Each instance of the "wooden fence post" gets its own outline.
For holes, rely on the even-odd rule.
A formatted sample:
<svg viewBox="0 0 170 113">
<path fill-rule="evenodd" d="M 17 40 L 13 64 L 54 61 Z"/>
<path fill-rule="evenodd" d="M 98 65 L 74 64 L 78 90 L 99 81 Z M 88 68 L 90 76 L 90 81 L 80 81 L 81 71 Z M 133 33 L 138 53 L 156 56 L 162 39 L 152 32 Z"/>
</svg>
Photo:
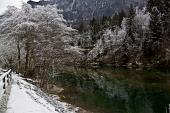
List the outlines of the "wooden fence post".
<svg viewBox="0 0 170 113">
<path fill-rule="evenodd" d="M 6 80 L 4 76 L 3 80 L 4 86 L 3 84 L 3 89 L 5 89 L 6 88 L 5 83 Z"/>
<path fill-rule="evenodd" d="M 6 91 L 6 77 L 4 77 L 3 80 L 4 85 L 3 86 L 4 91 L 5 89 L 4 93 L 5 95 Z"/>
<path fill-rule="evenodd" d="M 12 80 L 12 70 L 11 69 L 7 71 L 5 71 L 3 72 L 5 73 L 1 74 L 0 79 L 1 84 L 2 84 L 0 88 L 0 93 L 2 94 L 6 94 L 7 92 L 7 90 L 8 86 L 12 83 L 10 83 Z M 0 96 L 0 98 L 1 98 L 1 97 Z"/>
<path fill-rule="evenodd" d="M 170 105 L 169 103 L 166 107 L 166 113 L 170 113 Z"/>
<path fill-rule="evenodd" d="M 11 70 L 5 77 L 4 75 L 3 81 L 3 85 L 4 83 L 3 88 L 5 90 L 4 93 L 5 94 L 7 89 L 7 85 L 9 85 L 12 79 Z"/>
</svg>

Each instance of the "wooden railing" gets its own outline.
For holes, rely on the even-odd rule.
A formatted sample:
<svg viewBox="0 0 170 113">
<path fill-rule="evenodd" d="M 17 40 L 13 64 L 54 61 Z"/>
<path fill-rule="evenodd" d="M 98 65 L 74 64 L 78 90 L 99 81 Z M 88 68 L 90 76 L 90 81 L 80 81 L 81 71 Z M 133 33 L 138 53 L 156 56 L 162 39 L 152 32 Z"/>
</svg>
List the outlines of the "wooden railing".
<svg viewBox="0 0 170 113">
<path fill-rule="evenodd" d="M 1 75 L 0 76 L 0 99 L 1 97 L 4 93 L 6 93 L 8 85 L 9 85 L 12 79 L 12 74 L 11 76 L 12 70 L 11 69 L 7 71 Z"/>
<path fill-rule="evenodd" d="M 166 108 L 166 113 L 170 113 L 170 104 L 168 104 L 168 106 Z"/>
</svg>

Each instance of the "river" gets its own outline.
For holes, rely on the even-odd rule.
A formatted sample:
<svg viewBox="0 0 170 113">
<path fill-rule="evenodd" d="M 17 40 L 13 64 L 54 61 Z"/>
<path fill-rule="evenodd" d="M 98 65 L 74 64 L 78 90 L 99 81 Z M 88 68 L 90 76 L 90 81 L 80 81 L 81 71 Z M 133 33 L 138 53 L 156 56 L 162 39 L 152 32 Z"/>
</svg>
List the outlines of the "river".
<svg viewBox="0 0 170 113">
<path fill-rule="evenodd" d="M 96 113 L 166 113 L 166 109 L 170 101 L 170 74 L 162 72 L 155 70 L 151 70 L 131 69 L 121 68 L 105 67 L 94 69 L 85 68 L 69 67 L 61 68 L 57 68 L 55 76 L 50 77 L 53 84 L 63 88 L 64 90 L 57 94 L 60 96 L 61 100 L 69 103 L 73 105 L 78 106 L 86 110 Z M 52 93 L 57 93 L 53 91 Z"/>
</svg>

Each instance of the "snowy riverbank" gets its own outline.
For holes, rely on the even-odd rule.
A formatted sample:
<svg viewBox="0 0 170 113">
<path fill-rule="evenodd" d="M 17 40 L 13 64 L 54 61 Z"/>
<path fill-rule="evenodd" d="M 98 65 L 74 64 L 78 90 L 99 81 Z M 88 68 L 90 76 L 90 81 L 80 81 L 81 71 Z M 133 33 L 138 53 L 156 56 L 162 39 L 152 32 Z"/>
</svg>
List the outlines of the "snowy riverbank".
<svg viewBox="0 0 170 113">
<path fill-rule="evenodd" d="M 21 77 L 15 74 L 13 74 L 13 81 L 11 91 L 9 98 L 8 104 L 7 105 L 7 109 L 6 113 L 74 113 L 78 112 L 79 108 L 77 106 L 76 108 L 66 103 L 58 101 L 59 100 L 54 100 L 50 97 L 41 91 L 40 89 L 33 85 L 27 82 Z"/>
</svg>

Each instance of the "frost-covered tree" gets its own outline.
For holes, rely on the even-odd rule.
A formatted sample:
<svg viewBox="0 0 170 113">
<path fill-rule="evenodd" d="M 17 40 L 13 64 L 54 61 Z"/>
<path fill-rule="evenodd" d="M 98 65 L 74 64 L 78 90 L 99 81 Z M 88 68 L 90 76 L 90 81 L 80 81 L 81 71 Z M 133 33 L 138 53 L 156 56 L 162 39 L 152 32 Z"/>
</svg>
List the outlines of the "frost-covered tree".
<svg viewBox="0 0 170 113">
<path fill-rule="evenodd" d="M 150 27 L 149 25 L 150 31 L 150 36 L 148 40 L 148 51 L 152 52 L 151 56 L 153 56 L 149 58 L 151 58 L 158 63 L 163 60 L 164 60 L 167 46 L 169 42 L 168 39 L 168 24 L 169 26 L 168 18 L 169 8 L 170 4 L 169 1 L 165 0 L 159 0 L 161 1 L 155 0 L 149 0 L 148 3 L 147 8 L 150 14 L 151 19 L 150 22 Z M 150 56 L 149 54 L 148 56 Z"/>
<path fill-rule="evenodd" d="M 126 33 L 125 29 L 126 29 L 124 24 L 124 20 L 122 23 L 123 23 L 121 28 L 120 28 L 117 26 L 113 32 L 111 29 L 107 29 L 103 31 L 103 34 L 101 38 L 97 40 L 97 42 L 94 47 L 88 54 L 88 60 L 96 59 L 96 60 L 100 58 L 104 58 L 103 57 L 108 55 L 108 54 L 112 55 L 119 50 L 122 44 L 122 42 L 125 38 Z M 111 60 L 113 59 L 109 59 Z M 111 62 L 113 61 L 109 61 Z"/>
<path fill-rule="evenodd" d="M 133 59 L 137 65 L 140 62 L 142 62 L 142 59 L 144 52 L 145 45 L 144 44 L 148 37 L 149 32 L 148 32 L 149 30 L 150 16 L 148 12 L 146 12 L 146 8 L 141 9 L 143 10 L 136 8 L 136 13 L 134 18 L 135 34 L 135 44 L 134 42 L 135 55 L 134 53 L 135 57 Z"/>
<path fill-rule="evenodd" d="M 15 53 L 19 53 L 18 54 L 16 57 L 18 56 L 19 60 L 18 58 L 18 67 L 20 64 L 20 47 L 19 49 L 18 45 L 19 47 L 20 37 L 17 37 L 19 33 L 17 31 L 17 27 L 16 27 L 19 21 L 21 21 L 23 20 L 19 20 L 18 16 L 19 14 L 19 10 L 17 8 L 13 7 L 8 7 L 8 10 L 6 12 L 3 16 L 4 17 L 3 21 L 0 25 L 1 30 L 0 31 L 1 33 L 0 38 L 2 43 L 1 43 L 1 47 L 3 52 L 1 53 L 2 59 L 6 59 L 6 57 L 4 56 L 8 56 L 10 55 L 11 57 L 14 56 L 13 58 L 15 58 L 15 54 Z M 18 50 L 16 49 L 17 47 L 18 49 Z M 6 55 L 4 55 L 5 53 Z M 13 59 L 15 60 L 17 59 L 15 59 Z"/>
<path fill-rule="evenodd" d="M 24 68 L 25 73 L 29 75 L 29 71 L 34 70 L 35 66 L 39 65 L 48 67 L 48 66 L 52 65 L 56 62 L 60 61 L 67 62 L 63 60 L 68 57 L 69 57 L 67 60 L 77 59 L 79 58 L 76 57 L 80 55 L 79 51 L 75 51 L 67 48 L 72 48 L 72 46 L 76 46 L 77 42 L 78 34 L 77 36 L 77 31 L 69 27 L 65 24 L 66 22 L 61 13 L 60 14 L 61 10 L 57 9 L 56 5 L 38 6 L 34 8 L 27 4 L 23 4 L 22 8 L 21 9 L 13 8 L 15 7 L 10 7 L 4 15 L 5 16 L 4 20 L 0 25 L 0 38 L 1 42 L 5 42 L 1 45 L 3 49 L 5 52 L 8 47 L 11 50 L 4 53 L 8 54 L 7 55 L 17 59 L 18 63 L 16 63 L 19 72 L 20 68 Z M 3 52 L 2 52 L 1 56 L 4 58 Z M 17 53 L 17 57 L 15 57 L 15 53 Z M 22 66 L 20 65 L 23 64 Z"/>
<path fill-rule="evenodd" d="M 127 60 L 124 61 L 129 61 L 131 57 L 132 58 L 133 57 L 135 50 L 134 52 L 135 48 L 134 50 L 135 44 L 135 34 L 136 36 L 135 31 L 136 29 L 134 24 L 135 10 L 133 6 L 131 5 L 128 11 L 128 15 L 126 21 L 126 35 L 125 39 L 123 43 L 123 49 L 124 53 L 123 51 L 124 54 L 125 55 L 121 56 L 125 58 L 125 56 Z M 127 63 L 129 62 L 124 62 Z"/>
<path fill-rule="evenodd" d="M 134 31 L 135 33 L 134 20 L 135 14 L 135 10 L 133 6 L 131 5 L 128 12 L 128 16 L 126 21 L 126 25 L 127 31 L 126 29 L 127 33 L 127 36 L 126 37 L 128 42 L 126 43 L 130 42 L 129 43 L 133 44 L 135 40 L 135 36 L 133 35 L 135 35 Z"/>
<path fill-rule="evenodd" d="M 123 42 L 121 51 L 122 55 L 122 57 L 120 58 L 124 59 L 125 62 L 123 63 L 130 63 L 137 64 L 143 61 L 141 61 L 143 56 L 144 44 L 145 40 L 147 40 L 148 33 L 150 20 L 150 16 L 149 13 L 146 12 L 146 8 L 141 9 L 137 8 L 135 9 L 131 6 L 129 10 L 129 14 L 127 18 L 126 19 L 125 23 L 126 29 L 126 36 Z"/>
<path fill-rule="evenodd" d="M 158 7 L 153 7 L 153 9 L 152 9 L 150 17 L 151 17 L 150 24 L 150 37 L 149 41 L 151 45 L 151 49 L 150 47 L 151 51 L 150 52 L 152 53 L 153 57 L 158 57 L 155 59 L 159 60 L 160 59 L 159 57 L 161 56 L 158 56 L 162 54 L 161 51 L 163 44 L 163 36 L 162 32 L 161 19 L 161 14 L 157 8 Z"/>
</svg>

